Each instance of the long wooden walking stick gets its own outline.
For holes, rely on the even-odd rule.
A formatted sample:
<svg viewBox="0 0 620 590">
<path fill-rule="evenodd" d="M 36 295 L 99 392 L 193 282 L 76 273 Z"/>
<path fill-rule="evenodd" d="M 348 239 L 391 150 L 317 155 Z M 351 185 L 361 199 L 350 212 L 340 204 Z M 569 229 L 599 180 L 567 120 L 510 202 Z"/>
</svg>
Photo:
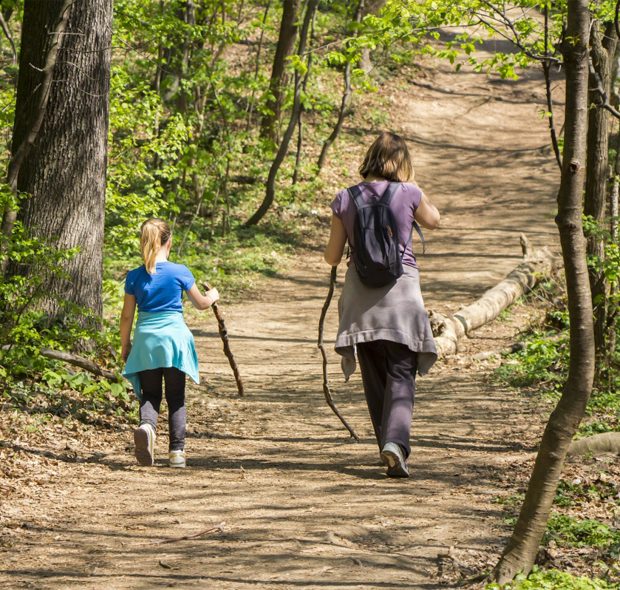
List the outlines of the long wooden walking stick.
<svg viewBox="0 0 620 590">
<path fill-rule="evenodd" d="M 337 267 L 333 266 L 331 271 L 329 291 L 321 312 L 318 329 L 318 348 L 320 349 L 323 361 L 323 390 L 326 401 L 329 406 L 356 441 L 360 440 L 358 435 L 341 414 L 334 402 L 329 384 L 327 370 L 327 357 L 323 343 L 324 327 L 325 318 L 332 299 L 336 283 Z"/>
<path fill-rule="evenodd" d="M 218 323 L 218 329 L 223 345 L 223 350 L 228 360 L 234 375 L 239 395 L 244 396 L 244 389 L 239 370 L 231 350 L 230 347 L 228 335 L 223 316 L 219 310 L 217 303 L 213 303 L 211 307 Z M 205 290 L 209 291 L 211 286 L 205 281 L 201 284 Z"/>
</svg>

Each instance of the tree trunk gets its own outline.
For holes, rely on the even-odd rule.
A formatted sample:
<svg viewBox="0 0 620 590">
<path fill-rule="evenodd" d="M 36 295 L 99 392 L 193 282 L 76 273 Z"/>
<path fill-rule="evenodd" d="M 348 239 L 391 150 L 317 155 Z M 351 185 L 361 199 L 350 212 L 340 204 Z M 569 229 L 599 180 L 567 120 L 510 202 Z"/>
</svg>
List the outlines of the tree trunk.
<svg viewBox="0 0 620 590">
<path fill-rule="evenodd" d="M 261 121 L 261 137 L 271 140 L 274 144 L 278 144 L 278 125 L 280 121 L 282 105 L 284 97 L 285 79 L 285 74 L 287 59 L 293 51 L 295 41 L 297 34 L 297 23 L 300 0 L 283 0 L 283 11 L 277 45 L 273 63 L 269 89 L 269 95 L 265 105 L 267 110 Z"/>
<path fill-rule="evenodd" d="M 288 125 L 268 174 L 265 197 L 258 209 L 245 224 L 247 226 L 255 225 L 262 219 L 273 203 L 275 196 L 275 184 L 278 171 L 288 152 L 289 145 L 295 129 L 301 110 L 301 101 L 302 79 L 298 72 L 295 77 L 295 91 L 293 107 L 290 119 Z M 319 0 L 308 0 L 298 46 L 298 55 L 301 56 L 305 53 L 309 29 L 315 13 L 318 6 Z"/>
<path fill-rule="evenodd" d="M 620 432 L 606 432 L 594 435 L 572 442 L 567 453 L 567 457 L 581 457 L 585 455 L 597 456 L 602 454 L 609 453 L 620 454 Z"/>
<path fill-rule="evenodd" d="M 273 0 L 267 0 L 263 15 L 260 35 L 255 59 L 254 78 L 254 84 L 248 106 L 248 115 L 246 127 L 247 132 L 250 128 L 252 121 L 256 90 L 256 86 L 260 71 L 260 63 L 266 25 L 267 20 L 272 1 Z"/>
<path fill-rule="evenodd" d="M 611 90 L 611 62 L 615 52 L 616 40 L 615 28 L 613 24 L 607 26 L 604 39 L 599 23 L 595 22 L 591 30 L 591 48 L 592 68 L 589 79 L 591 105 L 589 111 L 587 147 L 587 162 L 584 213 L 597 223 L 597 229 L 588 237 L 587 246 L 588 256 L 597 258 L 601 263 L 605 255 L 605 241 L 601 233 L 604 227 L 609 176 L 608 152 L 609 148 L 609 112 L 599 107 L 601 99 L 597 90 L 602 89 L 608 97 Z M 594 330 L 597 365 L 597 374 L 602 367 L 606 353 L 606 339 L 608 296 L 608 283 L 600 263 L 589 267 L 589 277 L 594 309 Z"/>
<path fill-rule="evenodd" d="M 563 47 L 566 67 L 566 111 L 565 138 L 562 173 L 558 199 L 558 213 L 556 220 L 559 230 L 566 277 L 570 323 L 570 359 L 568 376 L 563 388 L 562 396 L 551 416 L 544 432 L 524 502 L 514 530 L 494 573 L 498 583 L 508 583 L 519 572 L 528 573 L 534 563 L 550 512 L 567 452 L 574 434 L 583 416 L 592 387 L 594 371 L 594 346 L 591 298 L 586 260 L 586 245 L 582 227 L 582 197 L 586 151 L 588 93 L 588 46 L 590 18 L 587 0 L 568 0 L 566 41 Z"/>
<path fill-rule="evenodd" d="M 43 309 L 53 316 L 61 314 L 59 299 L 87 309 L 98 317 L 102 314 L 102 251 L 103 241 L 112 13 L 112 0 L 92 0 L 87 3 L 69 2 L 66 28 L 53 73 L 54 79 L 45 105 L 40 129 L 20 167 L 17 179 L 17 191 L 28 196 L 21 205 L 18 218 L 31 234 L 61 249 L 78 248 L 80 252 L 63 266 L 68 277 L 61 278 L 56 274 L 49 276 L 46 291 L 50 296 L 43 304 Z M 20 63 L 12 147 L 15 152 L 26 141 L 40 115 L 33 100 L 45 74 L 44 69 L 49 43 L 55 38 L 52 34 L 66 3 L 61 0 L 25 0 Z M 27 274 L 28 268 L 12 268 L 12 273 Z"/>
<path fill-rule="evenodd" d="M 318 172 L 320 173 L 326 161 L 329 149 L 339 136 L 341 130 L 350 105 L 352 92 L 351 81 L 352 65 L 351 60 L 347 61 L 343 75 L 344 84 L 340 107 L 336 124 L 330 135 L 323 144 L 318 161 Z M 365 5 L 365 0 L 359 0 L 359 2 L 354 17 L 354 22 L 360 24 Z"/>
<path fill-rule="evenodd" d="M 190 34 L 186 34 L 182 42 L 166 49 L 164 53 L 167 55 L 166 77 L 160 81 L 160 89 L 163 85 L 165 89 L 162 97 L 165 103 L 169 103 L 174 100 L 176 108 L 181 113 L 187 113 L 189 97 L 187 90 L 183 88 L 183 81 L 188 75 L 193 45 Z M 193 0 L 186 0 L 177 11 L 177 17 L 185 26 L 184 31 L 196 25 L 196 8 Z M 162 69 L 158 63 L 158 71 Z"/>
<path fill-rule="evenodd" d="M 304 110 L 303 105 L 300 105 L 299 112 L 297 119 L 298 133 L 296 154 L 292 182 L 293 185 L 297 184 L 300 172 L 301 161 L 304 135 L 303 134 L 303 116 Z M 308 82 L 312 70 L 313 56 L 311 51 L 307 52 L 306 71 L 304 75 L 301 90 L 304 95 L 306 94 Z M 314 15 L 312 20 L 309 43 L 310 47 L 313 44 L 315 29 Z"/>
<path fill-rule="evenodd" d="M 376 15 L 386 4 L 386 0 L 366 0 L 362 14 L 362 18 L 368 15 L 372 14 Z M 364 48 L 362 51 L 362 56 L 360 62 L 360 67 L 366 74 L 370 73 L 374 66 L 372 62 L 369 48 Z"/>
</svg>

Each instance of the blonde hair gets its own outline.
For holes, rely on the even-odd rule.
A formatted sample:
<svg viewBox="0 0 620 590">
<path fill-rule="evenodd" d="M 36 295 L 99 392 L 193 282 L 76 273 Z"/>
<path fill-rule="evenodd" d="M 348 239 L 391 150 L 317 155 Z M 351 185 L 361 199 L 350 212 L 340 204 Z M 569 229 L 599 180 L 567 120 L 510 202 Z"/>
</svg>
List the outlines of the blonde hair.
<svg viewBox="0 0 620 590">
<path fill-rule="evenodd" d="M 374 176 L 395 182 L 406 182 L 413 179 L 414 172 L 408 148 L 404 140 L 399 136 L 390 132 L 382 132 L 375 140 L 369 148 L 359 169 L 362 177 Z"/>
<path fill-rule="evenodd" d="M 144 222 L 141 227 L 140 244 L 141 252 L 145 267 L 149 274 L 156 274 L 156 257 L 161 247 L 167 243 L 171 236 L 170 228 L 166 222 L 157 218 L 151 218 Z"/>
</svg>

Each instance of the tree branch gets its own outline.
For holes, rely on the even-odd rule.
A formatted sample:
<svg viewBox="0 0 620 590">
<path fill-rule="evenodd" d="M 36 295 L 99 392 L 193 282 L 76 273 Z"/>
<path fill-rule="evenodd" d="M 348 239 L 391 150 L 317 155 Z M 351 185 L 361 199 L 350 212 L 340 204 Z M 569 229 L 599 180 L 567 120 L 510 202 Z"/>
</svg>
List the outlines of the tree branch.
<svg viewBox="0 0 620 590">
<path fill-rule="evenodd" d="M 562 171 L 562 162 L 557 135 L 555 127 L 550 72 L 550 63 L 546 59 L 542 64 L 545 81 L 545 85 L 547 106 L 549 129 L 552 145 L 558 166 Z M 545 4 L 544 17 L 544 46 L 545 56 L 549 56 L 549 9 L 547 4 Z"/>
<path fill-rule="evenodd" d="M 74 0 L 65 0 L 61 8 L 59 18 L 53 32 L 49 35 L 55 35 L 55 39 L 52 43 L 48 51 L 43 69 L 43 78 L 40 85 L 38 104 L 34 108 L 35 116 L 31 128 L 20 145 L 13 152 L 9 163 L 6 182 L 16 194 L 18 177 L 21 166 L 28 155 L 37 137 L 44 120 L 52 85 L 55 66 L 62 43 L 63 35 L 66 29 L 69 17 L 69 9 Z M 1 232 L 6 238 L 11 235 L 17 212 L 8 207 L 3 216 Z M 3 261 L 3 268 L 7 261 Z"/>
<path fill-rule="evenodd" d="M 597 93 L 600 100 L 598 103 L 594 101 L 592 102 L 599 108 L 603 108 L 613 115 L 615 118 L 620 119 L 620 112 L 609 103 L 609 99 L 602 80 L 599 74 L 594 67 L 591 54 L 588 55 L 588 62 L 589 72 L 594 78 L 596 82 L 596 87 L 594 89 Z"/>
<path fill-rule="evenodd" d="M 15 44 L 9 28 L 7 24 L 1 10 L 0 13 L 0 27 L 8 40 L 11 47 L 13 59 L 13 63 L 16 64 L 17 62 L 17 52 Z"/>
<path fill-rule="evenodd" d="M 89 359 L 63 351 L 58 351 L 51 349 L 41 349 L 39 352 L 41 356 L 73 365 L 81 368 L 96 375 L 103 377 L 112 382 L 121 382 L 122 378 L 117 374 L 111 371 L 102 368 L 94 362 Z"/>
</svg>

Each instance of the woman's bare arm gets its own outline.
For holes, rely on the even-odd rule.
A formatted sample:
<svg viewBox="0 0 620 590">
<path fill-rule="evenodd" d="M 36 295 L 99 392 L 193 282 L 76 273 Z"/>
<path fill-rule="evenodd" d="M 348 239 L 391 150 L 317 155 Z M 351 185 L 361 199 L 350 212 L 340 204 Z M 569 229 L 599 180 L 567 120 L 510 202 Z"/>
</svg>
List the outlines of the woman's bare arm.
<svg viewBox="0 0 620 590">
<path fill-rule="evenodd" d="M 421 201 L 415 213 L 415 220 L 423 227 L 429 229 L 435 229 L 439 228 L 440 216 L 438 209 L 432 204 L 423 192 Z"/>
<path fill-rule="evenodd" d="M 331 266 L 337 266 L 342 258 L 347 238 L 345 229 L 343 223 L 336 215 L 332 215 L 330 234 L 329 240 L 324 252 L 324 260 Z"/>
</svg>

